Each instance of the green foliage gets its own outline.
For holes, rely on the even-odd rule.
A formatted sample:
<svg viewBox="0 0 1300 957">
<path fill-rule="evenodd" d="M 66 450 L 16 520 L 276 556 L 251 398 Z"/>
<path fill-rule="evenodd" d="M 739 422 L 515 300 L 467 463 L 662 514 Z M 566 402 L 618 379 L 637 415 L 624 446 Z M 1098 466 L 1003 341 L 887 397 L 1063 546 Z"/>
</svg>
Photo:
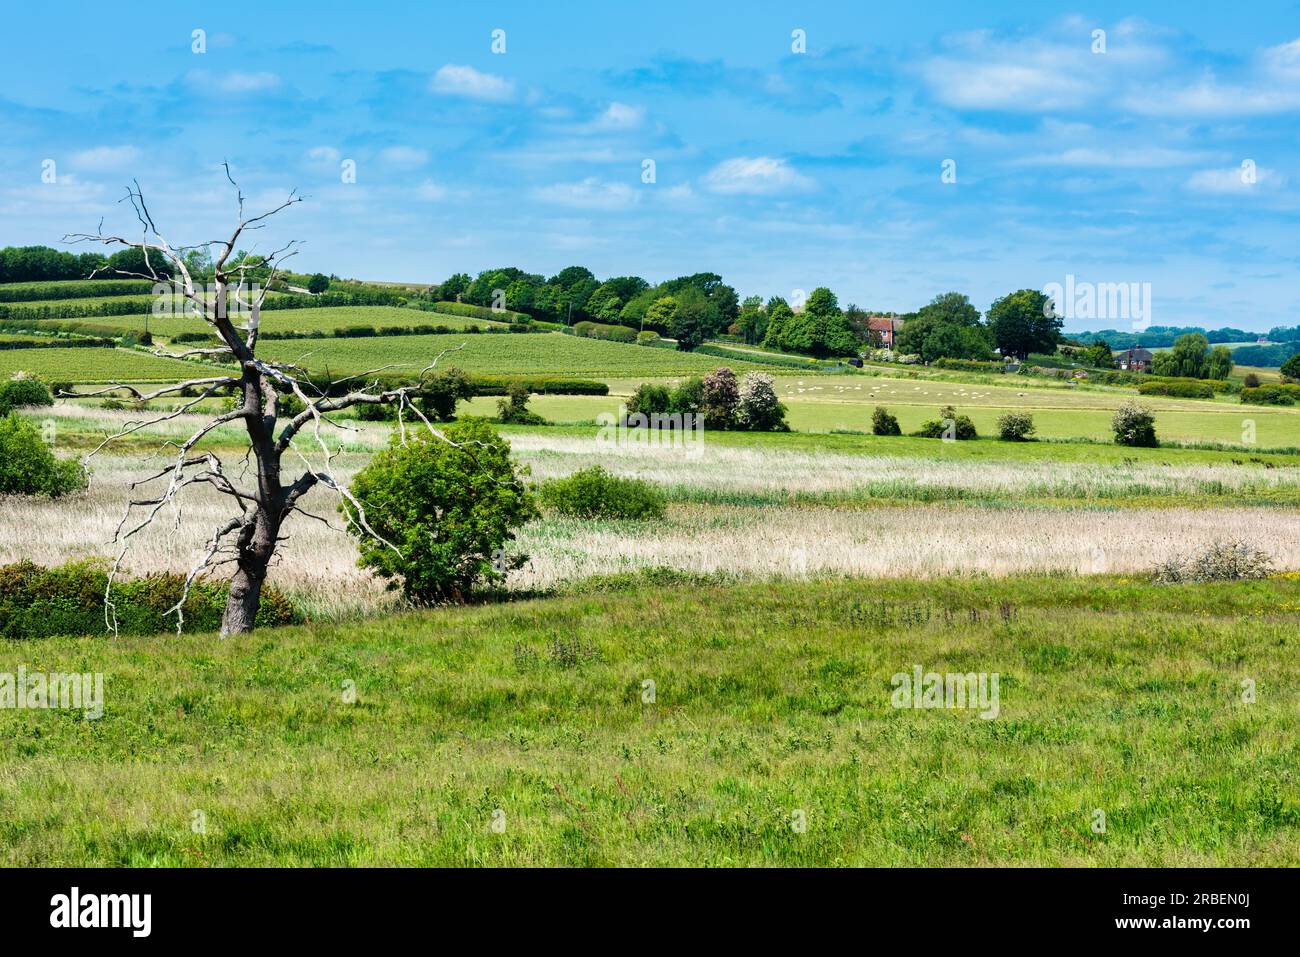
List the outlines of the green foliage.
<svg viewBox="0 0 1300 957">
<path fill-rule="evenodd" d="M 1011 355 L 1025 360 L 1031 352 L 1053 353 L 1059 341 L 1063 320 L 1056 314 L 1048 297 L 1038 290 L 1022 289 L 996 300 L 988 310 L 988 323 L 993 335 L 994 343 L 1004 356 Z"/>
<path fill-rule="evenodd" d="M 627 326 L 606 324 L 586 321 L 574 324 L 574 333 L 580 336 L 619 342 L 637 342 L 637 330 Z"/>
<path fill-rule="evenodd" d="M 619 519 L 634 520 L 660 518 L 664 515 L 664 496 L 653 485 L 642 480 L 614 476 L 597 465 L 574 473 L 566 478 L 547 482 L 541 487 L 540 496 L 543 505 L 563 515 L 584 519 Z"/>
<path fill-rule="evenodd" d="M 373 535 L 361 527 L 355 507 L 346 501 L 341 507 L 349 518 L 349 530 L 358 538 L 362 564 L 401 588 L 410 601 L 421 604 L 466 600 L 479 585 L 502 583 L 507 570 L 520 568 L 527 556 L 505 554 L 504 549 L 514 538 L 514 531 L 537 515 L 532 495 L 521 481 L 527 469 L 515 469 L 508 445 L 485 420 L 468 419 L 447 427 L 444 441 L 420 429 L 409 429 L 405 446 L 395 434 L 390 447 L 374 455 L 354 479 L 350 491 L 362 503 Z"/>
<path fill-rule="evenodd" d="M 31 639 L 58 636 L 100 635 L 108 631 L 103 603 L 109 576 L 103 565 L 87 561 L 49 569 L 29 562 L 0 566 L 0 637 L 7 639 Z M 112 591 L 113 613 L 120 634 L 156 634 L 175 630 L 176 617 L 164 614 L 179 602 L 184 592 L 184 574 L 158 574 L 136 579 L 115 580 Z M 225 583 L 200 581 L 193 584 L 182 609 L 186 631 L 214 631 L 219 629 L 229 587 Z M 256 623 L 259 628 L 297 623 L 302 618 L 278 589 L 264 583 Z"/>
<path fill-rule="evenodd" d="M 448 421 L 454 418 L 457 401 L 471 398 L 476 393 L 473 384 L 467 373 L 457 367 L 453 366 L 437 372 L 426 380 L 419 392 L 417 400 L 420 410 L 428 417 L 441 421 Z"/>
<path fill-rule="evenodd" d="M 53 300 L 95 298 L 133 295 L 138 296 L 147 296 L 151 294 L 154 284 L 152 280 L 119 279 L 98 279 L 75 281 L 31 282 L 0 286 L 0 302 L 53 301 Z"/>
<path fill-rule="evenodd" d="M 498 420 L 503 424 L 532 425 L 543 425 L 547 423 L 544 417 L 528 409 L 527 404 L 530 394 L 528 387 L 521 382 L 513 382 L 508 386 L 506 397 L 498 401 Z"/>
<path fill-rule="evenodd" d="M 10 413 L 0 419 L 0 494 L 46 495 L 57 497 L 85 488 L 87 484 L 87 477 L 84 469 L 76 459 L 57 459 L 35 428 L 17 415 Z"/>
<path fill-rule="evenodd" d="M 716 306 L 702 293 L 693 287 L 687 287 L 674 296 L 675 306 L 669 328 L 672 338 L 677 339 L 677 348 L 681 351 L 690 351 L 701 345 L 708 336 L 714 331 L 718 321 L 718 312 Z"/>
<path fill-rule="evenodd" d="M 896 417 L 883 407 L 877 406 L 873 409 L 872 422 L 872 431 L 875 436 L 897 436 L 902 434 L 900 426 Z"/>
<path fill-rule="evenodd" d="M 959 415 L 953 406 L 944 406 L 940 413 L 940 419 L 926 421 L 915 434 L 920 437 L 935 438 L 950 440 L 970 440 L 979 437 L 976 428 L 972 420 L 967 415 Z"/>
<path fill-rule="evenodd" d="M 1116 365 L 1112 348 L 1106 341 L 1098 339 L 1084 351 L 1082 358 L 1088 365 L 1101 369 L 1114 369 Z"/>
<path fill-rule="evenodd" d="M 1130 401 L 1121 406 L 1114 414 L 1112 421 L 1112 428 L 1117 444 L 1135 447 L 1157 447 L 1159 443 L 1156 435 L 1154 413 L 1142 406 Z"/>
<path fill-rule="evenodd" d="M 10 380 L 0 385 L 0 409 L 36 406 L 49 406 L 54 404 L 50 389 L 40 380 L 32 377 L 24 377 Z"/>
<path fill-rule="evenodd" d="M 670 411 L 670 390 L 665 386 L 652 383 L 644 383 L 638 387 L 628 401 L 626 408 L 629 415 L 642 414 L 646 415 L 666 413 Z"/>
<path fill-rule="evenodd" d="M 316 273 L 311 276 L 308 281 L 306 287 L 309 292 L 315 295 L 326 292 L 329 289 L 330 283 L 329 277 L 320 273 Z"/>
<path fill-rule="evenodd" d="M 1300 385 L 1294 384 L 1272 384 L 1251 388 L 1243 388 L 1240 394 L 1240 402 L 1247 404 L 1286 406 L 1291 406 L 1300 402 Z"/>
<path fill-rule="evenodd" d="M 6 247 L 0 250 L 0 283 L 23 283 L 50 282 L 86 279 L 105 262 L 105 257 L 98 253 L 86 253 L 76 254 L 42 246 Z"/>
<path fill-rule="evenodd" d="M 1193 379 L 1159 379 L 1140 382 L 1138 386 L 1138 392 L 1142 395 L 1158 395 L 1188 398 L 1211 398 L 1215 395 L 1213 386 L 1206 381 Z"/>
<path fill-rule="evenodd" d="M 997 426 L 1000 438 L 1005 441 L 1026 441 L 1035 433 L 1036 428 L 1030 413 L 1013 411 L 1002 415 L 997 421 Z"/>
<path fill-rule="evenodd" d="M 111 275 L 125 273 L 137 274 L 131 278 L 151 278 L 155 276 L 165 279 L 170 277 L 174 271 L 171 262 L 156 250 L 147 252 L 139 247 L 128 247 L 109 256 L 106 266 L 106 272 Z"/>
<path fill-rule="evenodd" d="M 1283 362 L 1279 370 L 1282 376 L 1295 380 L 1300 380 L 1300 351 Z"/>
<path fill-rule="evenodd" d="M 704 397 L 704 379 L 696 375 L 682 380 L 672 391 L 667 412 L 681 414 L 698 414 L 702 412 Z"/>
<path fill-rule="evenodd" d="M 1176 378 L 1201 379 L 1226 379 L 1233 369 L 1232 351 L 1222 344 L 1210 349 L 1207 337 L 1198 331 L 1180 336 L 1170 350 L 1156 353 L 1152 363 L 1152 371 L 1155 375 Z"/>
</svg>

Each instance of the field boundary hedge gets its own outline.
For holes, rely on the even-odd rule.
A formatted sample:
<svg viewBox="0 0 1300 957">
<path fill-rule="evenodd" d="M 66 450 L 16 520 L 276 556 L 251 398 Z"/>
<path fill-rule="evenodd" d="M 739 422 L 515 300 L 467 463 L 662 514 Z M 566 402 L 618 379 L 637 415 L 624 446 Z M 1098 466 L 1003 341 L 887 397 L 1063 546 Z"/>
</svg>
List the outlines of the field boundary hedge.
<svg viewBox="0 0 1300 957">
<path fill-rule="evenodd" d="M 154 283 L 150 280 L 121 279 L 117 280 L 55 280 L 49 281 L 0 285 L 0 302 L 15 302 L 86 298 L 96 298 L 131 295 L 145 295 L 151 293 Z"/>
</svg>

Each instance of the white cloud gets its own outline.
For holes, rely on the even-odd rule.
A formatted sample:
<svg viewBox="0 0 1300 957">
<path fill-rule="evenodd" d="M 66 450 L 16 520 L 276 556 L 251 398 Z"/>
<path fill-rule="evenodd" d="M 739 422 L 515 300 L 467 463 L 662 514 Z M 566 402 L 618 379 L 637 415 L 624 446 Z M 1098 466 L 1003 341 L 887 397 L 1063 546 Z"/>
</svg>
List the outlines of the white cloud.
<svg viewBox="0 0 1300 957">
<path fill-rule="evenodd" d="M 75 153 L 72 158 L 72 164 L 77 167 L 90 170 L 108 170 L 117 169 L 135 163 L 141 155 L 140 150 L 133 146 L 125 145 L 116 147 L 102 146 Z"/>
<path fill-rule="evenodd" d="M 591 124 L 591 128 L 598 130 L 627 130 L 639 127 L 645 119 L 645 112 L 644 108 L 613 101 L 600 116 Z"/>
<path fill-rule="evenodd" d="M 806 191 L 815 185 L 811 179 L 799 173 L 784 160 L 768 157 L 737 157 L 719 163 L 702 178 L 701 183 L 709 191 L 722 194 L 766 195 L 781 192 Z"/>
<path fill-rule="evenodd" d="M 418 199 L 435 202 L 444 200 L 450 195 L 448 189 L 430 180 L 426 179 L 417 187 L 415 192 Z"/>
<path fill-rule="evenodd" d="M 1238 82 L 1222 83 L 1214 73 L 1208 71 L 1191 83 L 1171 83 L 1139 90 L 1123 99 L 1126 106 L 1141 114 L 1163 116 L 1239 116 L 1272 114 L 1300 110 L 1300 39 L 1261 50 Z"/>
<path fill-rule="evenodd" d="M 1115 148 L 1089 147 L 1073 147 L 1057 153 L 1032 156 L 1017 161 L 1012 165 L 1031 166 L 1056 166 L 1131 169 L 1165 168 L 1211 161 L 1222 156 L 1203 151 L 1194 151 L 1157 147 Z"/>
<path fill-rule="evenodd" d="M 270 72 L 258 72 L 252 73 L 236 71 L 217 78 L 215 85 L 220 91 L 230 93 L 244 93 L 265 91 L 279 86 L 281 82 L 280 78 L 277 74 Z"/>
<path fill-rule="evenodd" d="M 628 208 L 638 202 L 639 196 L 634 188 L 626 184 L 602 182 L 591 176 L 579 182 L 555 184 L 534 190 L 536 197 L 544 201 L 572 207 L 608 210 Z"/>
<path fill-rule="evenodd" d="M 323 145 L 310 149 L 307 154 L 308 159 L 319 162 L 337 163 L 341 158 L 341 154 L 339 150 L 331 146 Z"/>
<path fill-rule="evenodd" d="M 1259 167 L 1254 168 L 1254 182 L 1250 182 L 1250 178 L 1241 166 L 1222 169 L 1210 169 L 1198 171 L 1189 178 L 1186 185 L 1190 189 L 1196 192 L 1223 194 L 1247 194 L 1280 186 L 1286 181 L 1275 170 Z"/>
<path fill-rule="evenodd" d="M 499 76 L 481 72 L 469 66 L 448 64 L 440 68 L 431 80 L 430 87 L 434 92 L 486 101 L 497 102 L 507 101 L 514 97 L 515 89 L 513 82 Z"/>
<path fill-rule="evenodd" d="M 380 158 L 387 166 L 409 169 L 417 168 L 426 164 L 430 158 L 427 150 L 406 146 L 394 146 L 386 148 L 380 152 Z"/>
</svg>

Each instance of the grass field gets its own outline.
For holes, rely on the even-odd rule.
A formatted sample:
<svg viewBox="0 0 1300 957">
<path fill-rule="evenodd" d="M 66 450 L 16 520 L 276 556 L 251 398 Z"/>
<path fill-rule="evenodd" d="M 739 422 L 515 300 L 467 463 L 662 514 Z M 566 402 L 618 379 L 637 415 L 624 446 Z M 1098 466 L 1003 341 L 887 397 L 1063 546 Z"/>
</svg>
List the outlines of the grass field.
<svg viewBox="0 0 1300 957">
<path fill-rule="evenodd" d="M 1289 652 L 1300 626 L 1300 581 L 1159 587 L 1103 578 L 1083 581 L 1032 577 L 998 581 L 820 581 L 784 586 L 655 583 L 505 605 L 422 613 L 346 626 L 289 629 L 217 642 L 212 635 L 37 641 L 0 645 L 0 667 L 104 673 L 105 713 L 96 721 L 70 711 L 3 711 L 0 721 L 0 861 L 7 865 L 229 866 L 234 865 L 1300 865 L 1300 658 Z M 925 671 L 999 674 L 998 715 L 986 721 L 973 710 L 917 710 L 892 707 L 893 674 Z M 1242 700 L 1248 678 L 1257 700 Z"/>
<path fill-rule="evenodd" d="M 352 374 L 394 363 L 416 372 L 444 350 L 459 349 L 443 358 L 443 365 L 456 365 L 470 372 L 501 374 L 574 375 L 605 377 L 643 375 L 649 377 L 706 373 L 724 362 L 707 356 L 553 333 L 519 335 L 438 335 L 314 341 L 268 341 L 261 344 L 258 355 L 284 362 L 300 362 L 310 369 Z M 416 313 L 429 323 L 431 313 Z"/>
<path fill-rule="evenodd" d="M 1108 441 L 1112 436 L 1110 424 L 1115 408 L 1134 398 L 1157 413 L 1157 431 L 1163 439 L 1184 442 L 1218 442 L 1266 447 L 1300 447 L 1300 409 L 1242 405 L 1232 396 L 1208 401 L 1136 396 L 1133 390 L 1116 388 L 1078 390 L 1025 384 L 1015 387 L 984 385 L 945 380 L 915 380 L 870 376 L 811 376 L 795 374 L 776 377 L 777 392 L 788 409 L 787 421 L 794 430 L 813 432 L 849 431 L 870 432 L 873 409 L 880 404 L 896 415 L 904 432 L 917 430 L 925 420 L 937 419 L 941 408 L 950 403 L 972 418 L 981 435 L 996 436 L 996 420 L 1010 410 L 1031 412 L 1041 438 L 1087 438 Z M 605 397 L 569 396 L 537 396 L 530 406 L 553 422 L 595 421 L 601 413 L 615 413 L 642 379 L 608 378 L 612 393 Z M 492 414 L 496 406 L 490 399 L 474 399 L 467 408 L 477 414 Z"/>
</svg>

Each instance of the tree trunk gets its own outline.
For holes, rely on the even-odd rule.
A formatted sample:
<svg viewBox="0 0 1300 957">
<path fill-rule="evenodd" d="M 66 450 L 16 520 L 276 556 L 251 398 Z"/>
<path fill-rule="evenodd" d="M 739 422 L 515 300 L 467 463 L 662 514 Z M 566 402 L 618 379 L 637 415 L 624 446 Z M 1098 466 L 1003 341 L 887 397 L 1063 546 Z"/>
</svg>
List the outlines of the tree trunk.
<svg viewBox="0 0 1300 957">
<path fill-rule="evenodd" d="M 254 627 L 268 565 L 277 541 L 279 522 L 266 511 L 258 510 L 248 533 L 240 535 L 238 567 L 232 578 L 221 627 L 222 637 L 250 632 Z"/>
</svg>

